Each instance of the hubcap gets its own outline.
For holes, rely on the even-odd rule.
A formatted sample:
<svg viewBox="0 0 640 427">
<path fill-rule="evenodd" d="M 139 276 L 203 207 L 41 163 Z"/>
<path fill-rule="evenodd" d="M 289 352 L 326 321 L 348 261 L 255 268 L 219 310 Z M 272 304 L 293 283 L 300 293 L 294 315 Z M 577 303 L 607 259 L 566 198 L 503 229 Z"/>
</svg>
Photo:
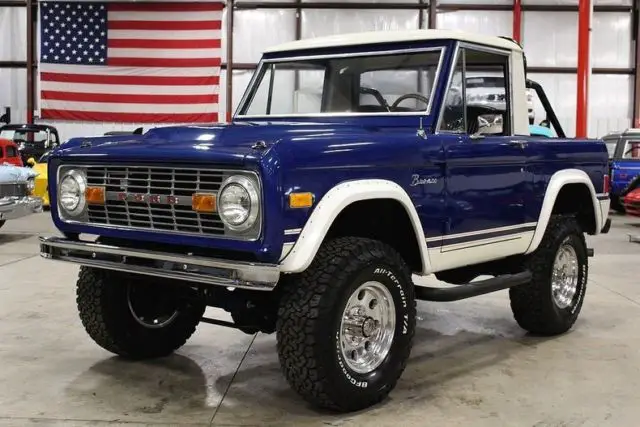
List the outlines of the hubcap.
<svg viewBox="0 0 640 427">
<path fill-rule="evenodd" d="M 175 320 L 179 313 L 176 307 L 175 294 L 162 292 L 162 288 L 154 291 L 143 285 L 129 285 L 127 293 L 128 305 L 130 312 L 135 320 L 144 327 L 154 329 L 162 328 L 167 326 Z"/>
<path fill-rule="evenodd" d="M 361 374 L 366 374 L 376 369 L 383 361 L 389 353 L 395 332 L 396 320 L 395 308 L 392 295 L 384 285 L 378 282 L 373 281 L 364 283 L 350 296 L 343 313 L 340 328 L 340 341 L 342 356 L 350 369 Z"/>
<path fill-rule="evenodd" d="M 553 267 L 552 276 L 552 293 L 555 304 L 562 309 L 569 307 L 572 303 L 578 287 L 578 278 L 579 268 L 578 259 L 575 250 L 567 238 L 561 245 L 556 255 Z"/>
</svg>

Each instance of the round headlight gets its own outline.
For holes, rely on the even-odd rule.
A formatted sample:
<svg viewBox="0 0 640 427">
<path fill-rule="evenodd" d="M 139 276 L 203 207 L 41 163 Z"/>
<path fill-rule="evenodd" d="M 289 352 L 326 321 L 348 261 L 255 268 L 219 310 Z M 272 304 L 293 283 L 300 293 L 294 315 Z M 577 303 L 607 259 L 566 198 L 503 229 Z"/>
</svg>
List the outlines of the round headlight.
<svg viewBox="0 0 640 427">
<path fill-rule="evenodd" d="M 82 172 L 75 170 L 70 170 L 63 175 L 59 185 L 59 204 L 66 214 L 72 215 L 78 215 L 84 211 L 86 204 L 85 196 L 86 182 L 85 176 Z"/>
<path fill-rule="evenodd" d="M 232 176 L 223 182 L 218 195 L 218 212 L 222 220 L 228 228 L 234 231 L 244 231 L 253 226 L 258 216 L 259 210 L 259 197 L 257 188 L 253 181 L 246 177 L 242 176 Z"/>
<path fill-rule="evenodd" d="M 35 180 L 32 178 L 27 181 L 27 188 L 29 192 L 32 192 L 35 188 Z"/>
</svg>

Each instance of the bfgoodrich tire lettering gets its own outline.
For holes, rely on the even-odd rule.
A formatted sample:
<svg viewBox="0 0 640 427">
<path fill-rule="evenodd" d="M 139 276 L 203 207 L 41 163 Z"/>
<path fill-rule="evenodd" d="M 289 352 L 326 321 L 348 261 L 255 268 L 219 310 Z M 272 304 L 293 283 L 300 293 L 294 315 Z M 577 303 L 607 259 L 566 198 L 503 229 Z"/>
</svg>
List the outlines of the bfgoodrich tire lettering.
<svg viewBox="0 0 640 427">
<path fill-rule="evenodd" d="M 323 244 L 312 264 L 308 269 L 285 286 L 279 310 L 277 326 L 277 346 L 283 373 L 293 389 L 308 401 L 318 406 L 340 411 L 351 411 L 366 408 L 384 399 L 395 386 L 406 365 L 411 350 L 415 327 L 415 300 L 410 271 L 397 252 L 380 242 L 359 238 L 346 237 L 336 239 Z M 342 315 L 349 298 L 363 283 L 375 282 L 386 288 L 392 297 L 395 310 L 395 323 L 394 334 L 389 351 L 380 364 L 371 372 L 359 373 L 351 369 L 341 349 L 340 338 Z"/>
<path fill-rule="evenodd" d="M 180 302 L 177 313 L 163 327 L 145 327 L 142 322 L 133 315 L 129 302 L 129 286 L 144 286 L 148 278 L 121 274 L 93 268 L 81 267 L 77 287 L 77 304 L 80 318 L 88 334 L 99 345 L 110 352 L 132 359 L 145 359 L 166 356 L 182 346 L 193 333 L 205 310 L 205 304 L 191 298 Z M 154 298 L 154 293 L 180 291 L 178 288 L 167 288 L 165 284 L 156 283 L 149 294 L 150 299 Z"/>
<path fill-rule="evenodd" d="M 586 292 L 588 276 L 588 260 L 586 244 L 583 233 L 574 216 L 556 215 L 551 218 L 545 234 L 539 247 L 530 256 L 526 263 L 527 267 L 532 271 L 533 276 L 531 284 L 514 287 L 509 290 L 512 311 L 516 320 L 521 327 L 530 332 L 538 335 L 549 336 L 561 334 L 569 330 L 575 323 L 581 310 Z M 577 264 L 577 286 L 569 304 L 565 307 L 560 307 L 554 300 L 552 289 L 552 275 L 554 262 L 559 249 L 564 244 L 570 245 L 575 254 Z"/>
</svg>

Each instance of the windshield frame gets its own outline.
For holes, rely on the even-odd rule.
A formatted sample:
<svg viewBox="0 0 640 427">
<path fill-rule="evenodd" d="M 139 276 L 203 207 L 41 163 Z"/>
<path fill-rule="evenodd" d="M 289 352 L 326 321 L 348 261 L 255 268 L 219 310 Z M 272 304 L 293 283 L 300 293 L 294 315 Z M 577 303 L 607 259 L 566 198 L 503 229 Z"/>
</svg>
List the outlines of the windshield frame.
<svg viewBox="0 0 640 427">
<path fill-rule="evenodd" d="M 319 118 L 354 117 L 425 116 L 431 115 L 436 94 L 447 56 L 448 46 L 443 45 L 415 48 L 403 48 L 387 50 L 366 50 L 350 53 L 344 53 L 309 55 L 297 55 L 293 52 L 284 57 L 261 59 L 234 113 L 233 119 L 267 119 L 290 118 Z M 247 110 L 250 106 L 266 72 L 271 64 L 317 59 L 347 58 L 397 55 L 430 52 L 436 52 L 440 52 L 435 73 L 435 77 L 429 97 L 429 102 L 425 110 L 410 112 L 405 111 L 395 112 L 343 112 L 309 113 L 275 114 L 241 114 L 241 112 Z"/>
</svg>

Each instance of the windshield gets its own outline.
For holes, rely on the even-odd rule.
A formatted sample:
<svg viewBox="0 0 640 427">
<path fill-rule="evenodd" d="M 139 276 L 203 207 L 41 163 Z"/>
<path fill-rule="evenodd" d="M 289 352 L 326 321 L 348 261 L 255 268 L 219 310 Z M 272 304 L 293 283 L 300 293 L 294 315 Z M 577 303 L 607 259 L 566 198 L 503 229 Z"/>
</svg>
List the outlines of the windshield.
<svg viewBox="0 0 640 427">
<path fill-rule="evenodd" d="M 628 140 L 625 144 L 622 156 L 623 159 L 640 159 L 640 141 L 636 140 Z"/>
<path fill-rule="evenodd" d="M 0 137 L 4 138 L 9 139 L 17 143 L 23 142 L 38 143 L 42 143 L 48 141 L 48 137 L 49 133 L 43 130 L 34 131 L 14 130 L 4 130 L 0 133 Z"/>
<path fill-rule="evenodd" d="M 614 157 L 617 144 L 617 140 L 615 139 L 605 139 L 604 142 L 605 140 L 606 147 L 608 151 L 608 155 L 610 159 Z"/>
<path fill-rule="evenodd" d="M 364 56 L 303 58 L 276 62 L 264 62 L 257 72 L 256 82 L 247 92 L 246 100 L 239 109 L 239 116 L 313 115 L 330 113 L 349 114 L 428 113 L 432 99 L 442 48 L 427 51 L 393 54 L 368 54 Z"/>
</svg>

